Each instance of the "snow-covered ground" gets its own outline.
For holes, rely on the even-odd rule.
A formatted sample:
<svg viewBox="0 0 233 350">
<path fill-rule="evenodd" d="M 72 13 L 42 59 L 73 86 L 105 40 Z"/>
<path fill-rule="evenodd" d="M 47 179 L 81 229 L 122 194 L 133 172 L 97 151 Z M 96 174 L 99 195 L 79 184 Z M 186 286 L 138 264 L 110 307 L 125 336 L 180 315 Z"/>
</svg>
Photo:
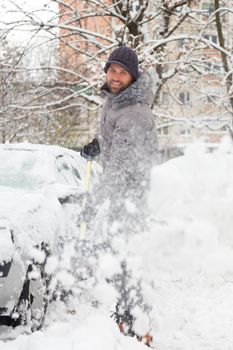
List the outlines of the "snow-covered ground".
<svg viewBox="0 0 233 350">
<path fill-rule="evenodd" d="M 232 179 L 233 167 L 233 144 L 226 139 L 214 153 L 207 153 L 203 143 L 195 143 L 187 149 L 185 156 L 171 160 L 152 169 L 151 188 L 148 198 L 150 212 L 149 229 L 132 237 L 127 247 L 128 261 L 137 277 L 143 276 L 143 288 L 145 300 L 153 306 L 151 329 L 154 336 L 154 342 L 156 350 L 233 350 L 233 344 L 233 228 L 233 183 Z M 61 303 L 52 304 L 43 330 L 27 334 L 25 328 L 12 330 L 5 327 L 0 327 L 0 350 L 40 350 L 44 349 L 69 350 L 121 350 L 146 349 L 143 344 L 132 338 L 121 335 L 116 325 L 109 315 L 116 298 L 113 290 L 100 278 L 100 284 L 92 291 L 101 302 L 99 308 L 93 308 L 86 297 L 72 300 L 68 309 Z M 110 256 L 103 256 L 98 273 L 106 276 L 117 268 Z M 148 327 L 147 320 L 140 317 L 137 326 L 139 330 Z M 7 340 L 10 336 L 14 340 Z"/>
</svg>

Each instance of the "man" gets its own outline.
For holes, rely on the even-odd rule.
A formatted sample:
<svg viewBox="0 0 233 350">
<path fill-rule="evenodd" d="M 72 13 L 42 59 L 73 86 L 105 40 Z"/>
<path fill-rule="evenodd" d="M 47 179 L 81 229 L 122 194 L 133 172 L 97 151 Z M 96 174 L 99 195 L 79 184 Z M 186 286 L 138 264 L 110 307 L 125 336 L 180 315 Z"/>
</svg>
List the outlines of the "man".
<svg viewBox="0 0 233 350">
<path fill-rule="evenodd" d="M 113 51 L 110 55 L 104 69 L 106 76 L 106 81 L 102 88 L 102 95 L 106 97 L 106 101 L 102 109 L 102 112 L 99 135 L 90 143 L 82 148 L 81 155 L 85 157 L 93 157 L 101 153 L 101 159 L 103 167 L 103 174 L 100 183 L 94 190 L 93 194 L 101 204 L 107 198 L 111 199 L 112 210 L 111 215 L 114 219 L 114 214 L 118 214 L 116 219 L 120 220 L 121 217 L 127 209 L 127 202 L 135 206 L 135 211 L 142 208 L 137 208 L 137 204 L 141 204 L 142 200 L 145 196 L 145 191 L 148 186 L 150 169 L 155 161 L 157 148 L 157 136 L 154 118 L 150 108 L 153 98 L 150 75 L 140 73 L 138 69 L 138 57 L 132 49 L 122 46 Z"/>
<path fill-rule="evenodd" d="M 94 212 L 106 199 L 110 199 L 110 206 L 108 222 L 108 241 L 118 234 L 127 241 L 132 233 L 142 229 L 144 222 L 143 210 L 145 206 L 145 196 L 149 183 L 150 169 L 155 162 L 157 150 L 157 136 L 154 116 L 150 108 L 153 98 L 151 80 L 148 74 L 139 72 L 137 54 L 130 48 L 121 46 L 111 53 L 105 66 L 106 80 L 102 88 L 102 95 L 107 99 L 103 106 L 99 133 L 93 141 L 82 148 L 81 155 L 87 158 L 94 157 L 100 154 L 103 168 L 103 173 L 99 183 L 93 190 L 92 200 L 87 207 L 87 212 Z M 125 277 L 128 273 L 126 261 L 122 261 L 122 278 L 117 278 L 116 288 L 119 287 L 121 293 L 124 288 L 125 297 L 117 306 L 116 318 L 122 329 L 122 322 L 131 323 L 132 319 L 130 312 L 133 303 L 128 300 L 127 293 L 124 283 Z M 127 333 L 132 333 L 132 329 Z"/>
</svg>

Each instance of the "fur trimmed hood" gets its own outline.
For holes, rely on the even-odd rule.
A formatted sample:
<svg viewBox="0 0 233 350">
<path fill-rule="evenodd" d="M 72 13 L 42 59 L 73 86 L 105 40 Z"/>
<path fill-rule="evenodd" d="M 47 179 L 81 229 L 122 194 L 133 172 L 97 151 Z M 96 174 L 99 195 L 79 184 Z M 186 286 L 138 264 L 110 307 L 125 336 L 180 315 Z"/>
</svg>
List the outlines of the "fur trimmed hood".
<svg viewBox="0 0 233 350">
<path fill-rule="evenodd" d="M 101 90 L 101 96 L 106 97 L 111 104 L 113 109 L 116 110 L 138 103 L 143 103 L 151 105 L 153 101 L 152 82 L 150 75 L 147 73 L 141 73 L 138 79 L 129 86 L 129 87 L 117 94 L 111 93 L 108 88 L 107 83 L 104 84 Z"/>
</svg>

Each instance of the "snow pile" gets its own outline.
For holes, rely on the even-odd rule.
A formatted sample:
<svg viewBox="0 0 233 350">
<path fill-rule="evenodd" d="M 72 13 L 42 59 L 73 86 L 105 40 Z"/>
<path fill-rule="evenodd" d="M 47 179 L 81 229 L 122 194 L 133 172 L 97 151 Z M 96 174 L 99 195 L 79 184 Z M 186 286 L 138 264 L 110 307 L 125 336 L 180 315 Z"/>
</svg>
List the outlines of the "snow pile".
<svg viewBox="0 0 233 350">
<path fill-rule="evenodd" d="M 128 265 L 132 271 L 132 279 L 143 279 L 142 288 L 145 302 L 152 307 L 149 320 L 136 306 L 133 311 L 137 319 L 135 326 L 139 333 L 144 332 L 151 326 L 154 337 L 156 350 L 174 350 L 201 349 L 214 350 L 221 349 L 232 350 L 233 340 L 232 332 L 233 316 L 233 237 L 232 233 L 233 221 L 232 209 L 233 205 L 233 184 L 231 176 L 233 172 L 233 147 L 229 141 L 224 141 L 214 153 L 207 153 L 204 144 L 198 143 L 192 145 L 183 157 L 176 158 L 152 169 L 151 188 L 148 198 L 150 213 L 148 220 L 148 229 L 130 238 L 128 244 L 124 244 L 123 256 L 127 256 Z M 87 294 L 72 301 L 68 309 L 57 303 L 51 306 L 44 330 L 28 335 L 21 334 L 15 340 L 6 342 L 0 341 L 0 350 L 34 349 L 39 350 L 47 348 L 88 350 L 93 348 L 97 350 L 112 349 L 118 350 L 147 349 L 143 344 L 132 338 L 121 335 L 110 314 L 117 297 L 116 293 L 105 279 L 118 272 L 119 264 L 111 254 L 102 254 L 96 272 L 100 283 L 95 287 L 89 278 L 90 287 L 85 286 Z M 5 328 L 0 331 L 1 337 L 14 336 L 21 330 L 10 331 Z M 92 307 L 90 301 L 94 295 L 100 307 Z M 121 239 L 114 243 L 123 248 Z M 88 293 L 93 295 L 88 300 Z M 96 258 L 92 256 L 94 265 Z"/>
<path fill-rule="evenodd" d="M 172 160 L 161 166 L 153 169 L 152 178 L 152 186 L 149 196 L 149 205 L 154 217 L 158 222 L 153 225 L 148 236 L 152 233 L 150 248 L 152 243 L 157 252 L 154 264 L 157 270 L 158 262 L 160 266 L 156 274 L 158 280 L 158 274 L 162 278 L 184 279 L 203 278 L 211 280 L 218 280 L 224 276 L 233 277 L 233 257 L 232 253 L 233 239 L 231 228 L 233 224 L 233 217 L 231 213 L 233 202 L 233 187 L 230 174 L 233 168 L 233 155 L 232 144 L 223 144 L 214 154 L 206 153 L 203 144 L 196 144 L 188 149 L 185 156 Z M 164 265 L 164 256 L 169 257 L 170 266 Z M 149 264 L 153 257 L 147 257 Z"/>
<path fill-rule="evenodd" d="M 161 349 L 185 349 L 189 348 L 202 349 L 232 349 L 233 339 L 232 333 L 233 311 L 232 291 L 233 273 L 233 238 L 232 234 L 233 220 L 232 212 L 233 198 L 233 185 L 231 179 L 231 175 L 233 171 L 233 151 L 232 144 L 226 140 L 213 154 L 206 152 L 204 144 L 196 143 L 189 148 L 184 156 L 170 161 L 163 165 L 153 169 L 152 176 L 152 187 L 148 199 L 152 214 L 150 230 L 144 237 L 144 244 L 139 245 L 143 259 L 143 265 L 147 281 L 152 281 L 155 293 L 150 295 L 151 301 L 155 307 L 154 316 L 157 320 L 157 347 Z"/>
</svg>

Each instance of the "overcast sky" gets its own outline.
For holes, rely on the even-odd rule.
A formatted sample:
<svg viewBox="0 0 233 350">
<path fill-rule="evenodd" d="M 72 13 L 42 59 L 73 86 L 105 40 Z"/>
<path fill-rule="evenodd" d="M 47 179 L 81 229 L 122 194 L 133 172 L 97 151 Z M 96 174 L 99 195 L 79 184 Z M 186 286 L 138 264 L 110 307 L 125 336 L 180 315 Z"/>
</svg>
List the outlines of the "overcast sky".
<svg viewBox="0 0 233 350">
<path fill-rule="evenodd" d="M 29 27 L 27 26 L 18 25 L 19 21 L 27 21 L 31 13 L 36 20 L 44 20 L 42 21 L 50 20 L 54 17 L 57 6 L 58 5 L 48 0 L 41 0 L 37 1 L 33 0 L 1 0 L 0 5 L 0 28 L 3 29 L 11 27 L 15 27 L 11 34 L 9 38 L 21 41 L 27 40 L 31 35 L 29 32 Z"/>
</svg>

